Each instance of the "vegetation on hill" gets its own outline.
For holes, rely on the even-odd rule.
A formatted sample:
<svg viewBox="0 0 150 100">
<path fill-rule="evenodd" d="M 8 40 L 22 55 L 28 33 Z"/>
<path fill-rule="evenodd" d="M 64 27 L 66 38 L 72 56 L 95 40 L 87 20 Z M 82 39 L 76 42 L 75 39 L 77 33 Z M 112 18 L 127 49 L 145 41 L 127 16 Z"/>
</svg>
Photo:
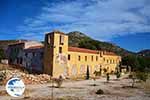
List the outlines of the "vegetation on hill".
<svg viewBox="0 0 150 100">
<path fill-rule="evenodd" d="M 131 52 L 120 47 L 111 43 L 99 41 L 97 40 L 95 40 L 87 36 L 83 33 L 76 31 L 68 33 L 69 39 L 69 44 L 70 46 L 74 46 L 84 48 L 95 50 L 105 50 L 114 52 L 119 55 L 123 56 L 128 55 L 132 55 L 136 53 Z"/>
<path fill-rule="evenodd" d="M 146 50 L 142 50 L 136 54 L 148 57 L 150 57 L 150 49 L 144 49 Z"/>
</svg>

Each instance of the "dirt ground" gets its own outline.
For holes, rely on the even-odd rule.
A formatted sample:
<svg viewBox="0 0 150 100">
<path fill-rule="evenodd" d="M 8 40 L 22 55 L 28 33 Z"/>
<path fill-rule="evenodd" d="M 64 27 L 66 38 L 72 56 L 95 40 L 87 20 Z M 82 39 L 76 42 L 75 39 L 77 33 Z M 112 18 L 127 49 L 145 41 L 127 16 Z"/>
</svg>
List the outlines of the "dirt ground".
<svg viewBox="0 0 150 100">
<path fill-rule="evenodd" d="M 52 85 L 51 83 L 47 84 L 31 85 L 26 85 L 26 89 L 24 94 L 23 96 L 18 98 L 14 98 L 8 95 L 5 90 L 5 86 L 0 86 L 0 100 L 41 100 L 82 100 L 150 100 L 150 92 L 146 92 L 140 84 L 136 84 L 136 88 L 133 88 L 129 87 L 131 84 L 131 80 L 129 79 L 125 79 L 115 80 L 115 76 L 110 76 L 111 79 L 109 83 L 107 83 L 105 78 L 101 78 L 96 80 L 97 81 L 91 80 L 84 80 L 76 81 L 66 80 L 63 84 L 61 88 L 52 87 Z M 96 91 L 100 89 L 104 90 L 104 94 L 96 94 Z"/>
</svg>

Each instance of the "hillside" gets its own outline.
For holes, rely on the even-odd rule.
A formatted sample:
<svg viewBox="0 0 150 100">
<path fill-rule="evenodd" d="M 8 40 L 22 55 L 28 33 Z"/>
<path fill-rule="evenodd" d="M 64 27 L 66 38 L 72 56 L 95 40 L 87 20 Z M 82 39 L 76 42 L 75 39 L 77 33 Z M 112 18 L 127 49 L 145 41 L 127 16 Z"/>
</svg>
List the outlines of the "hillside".
<svg viewBox="0 0 150 100">
<path fill-rule="evenodd" d="M 136 54 L 148 57 L 150 57 L 150 49 L 144 49 L 146 50 L 142 50 Z"/>
<path fill-rule="evenodd" d="M 76 31 L 68 33 L 69 39 L 69 45 L 72 46 L 84 48 L 96 50 L 105 50 L 114 52 L 119 55 L 123 56 L 127 55 L 136 54 L 132 52 L 131 52 L 120 47 L 114 44 L 108 42 L 104 42 L 96 40 L 93 39 L 87 36 L 83 33 Z"/>
</svg>

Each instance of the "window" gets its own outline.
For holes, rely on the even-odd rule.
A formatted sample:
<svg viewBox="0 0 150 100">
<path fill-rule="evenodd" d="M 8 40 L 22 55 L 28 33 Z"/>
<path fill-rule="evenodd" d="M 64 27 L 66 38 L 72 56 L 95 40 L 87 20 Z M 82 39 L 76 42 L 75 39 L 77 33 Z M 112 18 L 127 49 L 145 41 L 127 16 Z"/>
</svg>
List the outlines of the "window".
<svg viewBox="0 0 150 100">
<path fill-rule="evenodd" d="M 105 58 L 102 59 L 105 61 Z"/>
<path fill-rule="evenodd" d="M 22 64 L 23 60 L 21 56 L 20 60 L 20 64 Z"/>
<path fill-rule="evenodd" d="M 35 52 L 32 52 L 33 57 L 35 57 Z"/>
<path fill-rule="evenodd" d="M 110 63 L 113 63 L 111 58 Z"/>
<path fill-rule="evenodd" d="M 62 47 L 59 47 L 59 53 L 62 53 Z"/>
<path fill-rule="evenodd" d="M 91 56 L 91 60 L 93 61 L 93 56 Z"/>
<path fill-rule="evenodd" d="M 107 58 L 107 63 L 109 63 L 109 60 Z"/>
<path fill-rule="evenodd" d="M 85 56 L 85 61 L 87 61 L 87 56 Z"/>
<path fill-rule="evenodd" d="M 103 54 L 102 50 L 100 53 L 100 57 L 102 57 L 102 52 Z"/>
<path fill-rule="evenodd" d="M 43 52 L 40 53 L 40 57 L 42 60 L 43 56 Z"/>
<path fill-rule="evenodd" d="M 80 56 L 78 56 L 78 61 L 80 61 Z"/>
<path fill-rule="evenodd" d="M 68 56 L 68 60 L 70 60 L 70 53 Z"/>
<path fill-rule="evenodd" d="M 96 61 L 98 61 L 98 56 L 96 56 Z"/>
<path fill-rule="evenodd" d="M 60 35 L 60 44 L 63 45 L 64 43 L 64 36 L 62 35 Z"/>
<path fill-rule="evenodd" d="M 19 64 L 19 58 L 17 56 L 17 64 Z"/>
<path fill-rule="evenodd" d="M 28 55 L 28 53 L 25 53 L 26 58 Z"/>
</svg>

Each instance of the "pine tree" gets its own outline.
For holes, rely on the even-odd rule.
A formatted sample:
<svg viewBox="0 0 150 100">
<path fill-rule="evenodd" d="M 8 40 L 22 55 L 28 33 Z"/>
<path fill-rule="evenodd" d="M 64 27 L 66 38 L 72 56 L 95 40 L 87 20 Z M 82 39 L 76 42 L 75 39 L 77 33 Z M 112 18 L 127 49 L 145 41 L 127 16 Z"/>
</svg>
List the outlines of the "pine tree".
<svg viewBox="0 0 150 100">
<path fill-rule="evenodd" d="M 86 78 L 88 80 L 90 78 L 89 71 L 89 66 L 87 66 Z"/>
</svg>

